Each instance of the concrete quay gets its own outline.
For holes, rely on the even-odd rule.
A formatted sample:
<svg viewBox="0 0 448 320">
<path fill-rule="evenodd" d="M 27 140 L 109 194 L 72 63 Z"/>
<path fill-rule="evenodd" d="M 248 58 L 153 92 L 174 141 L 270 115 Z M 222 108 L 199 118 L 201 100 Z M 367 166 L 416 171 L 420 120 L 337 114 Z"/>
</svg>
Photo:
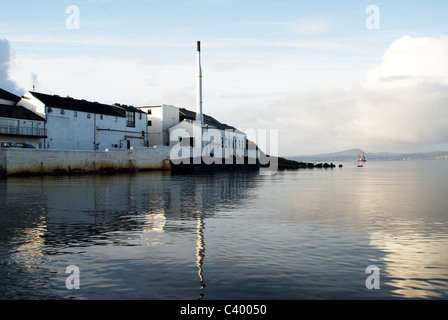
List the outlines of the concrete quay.
<svg viewBox="0 0 448 320">
<path fill-rule="evenodd" d="M 146 171 L 153 170 L 171 170 L 171 163 L 169 159 L 171 147 L 159 146 L 152 148 L 111 149 L 103 151 L 50 150 L 22 149 L 4 149 L 0 150 L 0 176 L 35 175 L 57 175 L 74 174 L 97 173 Z"/>
</svg>

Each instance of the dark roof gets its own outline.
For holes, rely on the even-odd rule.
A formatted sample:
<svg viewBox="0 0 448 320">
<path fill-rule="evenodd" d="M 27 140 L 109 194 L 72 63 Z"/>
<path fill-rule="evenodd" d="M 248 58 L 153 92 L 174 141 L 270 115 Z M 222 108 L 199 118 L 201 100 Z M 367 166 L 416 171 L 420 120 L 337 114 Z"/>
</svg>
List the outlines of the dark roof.
<svg viewBox="0 0 448 320">
<path fill-rule="evenodd" d="M 224 124 L 218 121 L 212 117 L 204 114 L 203 116 L 204 118 L 204 123 L 215 127 L 218 129 L 223 130 L 237 130 L 237 129 L 233 127 L 226 124 Z M 189 120 L 196 120 L 196 112 L 191 111 L 184 108 L 180 108 L 180 121 L 182 121 L 186 119 Z"/>
<path fill-rule="evenodd" d="M 13 94 L 0 88 L 0 99 L 11 101 L 15 102 L 16 103 L 22 99 L 14 94 Z"/>
<path fill-rule="evenodd" d="M 140 113 L 144 114 L 145 112 L 133 106 L 131 106 L 127 105 L 116 103 L 112 106 L 123 109 L 126 111 L 138 113 Z"/>
<path fill-rule="evenodd" d="M 0 117 L 8 118 L 21 119 L 30 120 L 41 121 L 45 121 L 45 119 L 33 112 L 24 107 L 15 105 L 6 105 L 0 104 Z"/>
<path fill-rule="evenodd" d="M 136 108 L 130 106 L 114 105 L 101 104 L 101 103 L 75 99 L 70 97 L 61 97 L 57 95 L 49 95 L 35 92 L 31 92 L 32 95 L 38 99 L 48 107 L 52 107 L 57 108 L 68 110 L 107 115 L 121 117 L 126 117 L 126 111 L 140 112 L 143 113 L 142 111 Z"/>
</svg>

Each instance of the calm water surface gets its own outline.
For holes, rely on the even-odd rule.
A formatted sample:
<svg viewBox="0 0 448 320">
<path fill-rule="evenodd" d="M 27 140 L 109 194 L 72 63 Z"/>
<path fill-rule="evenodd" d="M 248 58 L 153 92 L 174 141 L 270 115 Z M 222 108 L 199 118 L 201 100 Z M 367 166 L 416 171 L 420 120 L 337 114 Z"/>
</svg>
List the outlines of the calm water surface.
<svg viewBox="0 0 448 320">
<path fill-rule="evenodd" d="M 448 299 L 448 291 L 448 161 L 367 162 L 363 168 L 357 168 L 356 163 L 345 163 L 344 168 L 304 170 L 279 173 L 273 176 L 261 176 L 256 173 L 228 173 L 185 175 L 173 175 L 161 172 L 96 176 L 12 178 L 0 181 L 0 299 L 332 299 Z M 376 264 L 380 271 L 380 290 L 366 289 L 366 267 Z M 70 265 L 78 266 L 80 271 L 80 290 L 66 289 L 66 268 Z"/>
</svg>

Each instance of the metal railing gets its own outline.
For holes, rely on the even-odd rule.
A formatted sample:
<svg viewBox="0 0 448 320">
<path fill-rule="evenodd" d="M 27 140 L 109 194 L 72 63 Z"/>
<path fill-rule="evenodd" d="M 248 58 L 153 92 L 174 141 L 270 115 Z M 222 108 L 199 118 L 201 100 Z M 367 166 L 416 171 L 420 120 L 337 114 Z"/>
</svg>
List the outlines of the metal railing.
<svg viewBox="0 0 448 320">
<path fill-rule="evenodd" d="M 27 127 L 9 126 L 0 126 L 0 134 L 9 135 L 29 136 L 40 137 L 46 137 L 47 135 L 47 131 L 46 129 L 36 128 Z"/>
</svg>

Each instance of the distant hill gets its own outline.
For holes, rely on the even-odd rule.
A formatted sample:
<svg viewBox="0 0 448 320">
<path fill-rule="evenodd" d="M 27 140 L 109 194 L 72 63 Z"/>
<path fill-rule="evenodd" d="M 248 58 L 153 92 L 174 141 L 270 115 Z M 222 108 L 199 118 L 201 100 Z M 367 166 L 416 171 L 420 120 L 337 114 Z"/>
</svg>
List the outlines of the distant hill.
<svg viewBox="0 0 448 320">
<path fill-rule="evenodd" d="M 406 159 L 406 160 L 419 159 L 448 159 L 448 151 L 441 151 L 421 153 L 386 153 L 388 152 L 370 153 L 366 152 L 360 149 L 352 149 L 334 153 L 329 153 L 313 155 L 306 155 L 290 157 L 286 158 L 294 161 L 313 162 L 327 162 L 346 161 L 357 161 L 358 157 L 365 154 L 367 161 L 394 161 Z"/>
<path fill-rule="evenodd" d="M 328 153 L 313 155 L 305 155 L 290 157 L 288 159 L 299 161 L 311 162 L 318 161 L 316 162 L 325 161 L 356 161 L 360 155 L 363 155 L 364 151 L 360 149 L 351 149 L 343 151 L 334 153 Z"/>
</svg>

